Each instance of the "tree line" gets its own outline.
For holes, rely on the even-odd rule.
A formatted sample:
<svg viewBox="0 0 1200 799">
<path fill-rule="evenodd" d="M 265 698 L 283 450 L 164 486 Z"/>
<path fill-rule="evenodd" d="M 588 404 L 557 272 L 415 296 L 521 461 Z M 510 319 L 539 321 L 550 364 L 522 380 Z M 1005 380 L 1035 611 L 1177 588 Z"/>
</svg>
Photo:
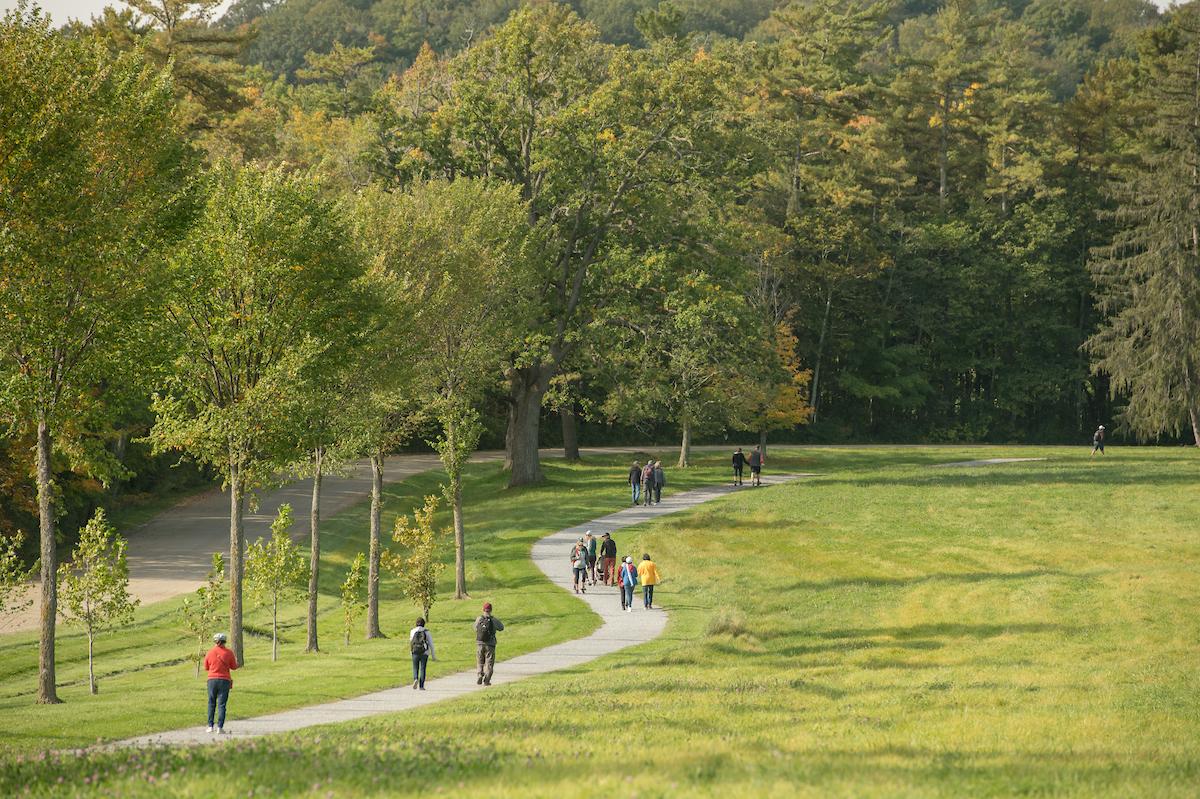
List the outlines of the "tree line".
<svg viewBox="0 0 1200 799">
<path fill-rule="evenodd" d="M 333 43 L 287 75 L 239 62 L 257 29 L 212 23 L 213 2 L 139 0 L 135 8 L 56 31 L 36 9 L 7 13 L 0 38 L 3 155 L 0 159 L 0 389 L 13 441 L 29 440 L 39 528 L 42 611 L 39 701 L 53 701 L 59 475 L 75 473 L 118 482 L 129 473 L 113 435 L 140 417 L 145 447 L 211 468 L 230 489 L 230 643 L 240 657 L 245 504 L 252 491 L 290 474 L 311 476 L 308 649 L 316 649 L 321 477 L 339 463 L 365 456 L 374 471 L 366 584 L 368 630 L 377 635 L 383 455 L 412 440 L 431 442 L 445 465 L 456 548 L 456 596 L 466 595 L 461 468 L 500 403 L 511 486 L 539 481 L 538 446 L 547 412 L 558 414 L 571 457 L 577 417 L 675 432 L 684 466 L 693 437 L 732 428 L 766 436 L 804 424 L 836 434 L 950 440 L 1071 438 L 1115 410 L 1137 435 L 1195 433 L 1198 314 L 1195 164 L 1200 163 L 1200 10 L 1191 2 L 1159 20 L 1146 3 L 917 3 L 822 0 L 787 4 L 762 17 L 750 38 L 695 33 L 684 7 L 660 2 L 636 14 L 637 45 L 616 44 L 569 5 L 528 3 L 457 49 L 421 46 L 403 68 L 385 62 L 378 43 Z"/>
</svg>

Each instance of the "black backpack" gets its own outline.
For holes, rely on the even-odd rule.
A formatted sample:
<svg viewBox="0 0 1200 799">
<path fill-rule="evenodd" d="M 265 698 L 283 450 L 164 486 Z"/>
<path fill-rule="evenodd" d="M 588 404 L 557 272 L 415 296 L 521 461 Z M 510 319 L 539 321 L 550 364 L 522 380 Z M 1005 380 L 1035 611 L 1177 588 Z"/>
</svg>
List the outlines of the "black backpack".
<svg viewBox="0 0 1200 799">
<path fill-rule="evenodd" d="M 491 640 L 494 636 L 494 625 L 491 616 L 485 615 L 476 623 L 477 642 L 485 642 Z"/>
<path fill-rule="evenodd" d="M 428 648 L 428 640 L 425 631 L 421 630 L 417 635 L 414 635 L 410 643 L 411 653 L 414 655 L 423 655 L 427 654 Z"/>
</svg>

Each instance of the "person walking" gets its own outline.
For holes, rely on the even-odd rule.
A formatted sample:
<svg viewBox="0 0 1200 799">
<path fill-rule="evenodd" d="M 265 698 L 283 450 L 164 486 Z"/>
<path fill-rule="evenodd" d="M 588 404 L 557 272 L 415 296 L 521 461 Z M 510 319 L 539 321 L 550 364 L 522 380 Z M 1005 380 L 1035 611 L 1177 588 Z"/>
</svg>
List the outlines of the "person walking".
<svg viewBox="0 0 1200 799">
<path fill-rule="evenodd" d="M 1105 429 L 1104 425 L 1100 425 L 1093 435 L 1093 446 L 1091 456 L 1094 456 L 1098 452 L 1103 456 L 1105 449 Z"/>
<path fill-rule="evenodd" d="M 639 502 L 641 483 L 641 478 L 642 470 L 637 460 L 635 460 L 629 470 L 629 483 L 632 488 L 632 504 L 636 506 Z"/>
<path fill-rule="evenodd" d="M 585 535 L 585 541 L 587 545 L 587 566 L 590 583 L 593 587 L 596 585 L 596 569 L 598 550 L 598 539 L 588 530 Z"/>
<path fill-rule="evenodd" d="M 661 581 L 661 576 L 656 565 L 648 553 L 643 555 L 642 561 L 638 564 L 637 571 L 638 580 L 643 586 L 644 607 L 649 610 L 652 606 L 653 600 L 654 586 Z"/>
<path fill-rule="evenodd" d="M 493 674 L 497 641 L 496 632 L 505 630 L 504 624 L 492 615 L 492 603 L 483 604 L 483 612 L 476 620 L 474 625 L 477 644 L 477 665 L 478 673 L 477 684 L 490 685 Z"/>
<path fill-rule="evenodd" d="M 425 690 L 425 684 L 427 664 L 430 659 L 436 661 L 434 645 L 430 631 L 425 626 L 425 618 L 417 618 L 415 627 L 410 631 L 410 649 L 412 657 L 413 677 L 413 689 Z"/>
<path fill-rule="evenodd" d="M 644 504 L 649 505 L 653 504 L 654 467 L 652 461 L 648 461 L 643 468 L 641 475 L 641 488 Z"/>
<path fill-rule="evenodd" d="M 665 474 L 664 470 L 662 466 L 661 460 L 655 460 L 654 477 L 655 499 L 656 504 L 661 502 L 662 489 L 666 485 Z"/>
<path fill-rule="evenodd" d="M 761 473 L 765 460 L 765 456 L 761 451 L 760 446 L 755 446 L 754 450 L 749 456 L 749 462 L 752 478 L 752 486 L 761 486 Z"/>
<path fill-rule="evenodd" d="M 207 692 L 208 696 L 206 732 L 214 733 L 214 713 L 216 716 L 216 734 L 224 734 L 227 703 L 232 684 L 231 672 L 239 667 L 235 654 L 225 646 L 227 639 L 226 633 L 217 633 L 213 636 L 214 646 L 206 653 L 203 664 L 207 674 Z"/>
<path fill-rule="evenodd" d="M 620 589 L 622 596 L 622 603 L 623 609 L 627 612 L 632 612 L 633 606 L 633 590 L 638 581 L 638 573 L 633 564 L 633 560 L 631 556 L 627 556 L 624 562 L 619 569 Z"/>
<path fill-rule="evenodd" d="M 587 573 L 587 548 L 582 537 L 573 547 L 570 555 L 573 577 L 573 586 L 575 594 L 586 593 Z"/>
<path fill-rule="evenodd" d="M 606 532 L 602 535 L 603 539 L 600 550 L 602 561 L 602 568 L 605 585 L 617 585 L 615 569 L 616 563 L 617 546 L 610 533 Z"/>
<path fill-rule="evenodd" d="M 732 463 L 734 475 L 734 485 L 739 486 L 743 485 L 743 470 L 746 463 L 746 458 L 740 447 L 738 447 L 732 457 Z"/>
</svg>

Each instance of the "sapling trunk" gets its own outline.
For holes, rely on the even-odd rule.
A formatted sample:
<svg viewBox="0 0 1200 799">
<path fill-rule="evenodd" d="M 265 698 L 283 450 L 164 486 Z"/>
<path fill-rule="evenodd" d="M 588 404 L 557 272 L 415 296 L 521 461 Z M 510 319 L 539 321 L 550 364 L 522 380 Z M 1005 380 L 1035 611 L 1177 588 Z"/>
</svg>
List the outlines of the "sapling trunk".
<svg viewBox="0 0 1200 799">
<path fill-rule="evenodd" d="M 272 599 L 272 662 L 277 661 L 277 626 L 278 628 L 277 620 L 278 594 L 273 592 Z"/>
<path fill-rule="evenodd" d="M 94 674 L 94 634 L 90 623 L 87 630 L 88 646 L 88 669 L 90 693 L 95 696 L 98 692 L 98 689 Z"/>
<path fill-rule="evenodd" d="M 456 584 L 455 599 L 469 598 L 465 577 L 465 539 L 462 512 L 462 489 L 460 476 L 456 474 L 451 479 L 451 486 L 453 502 L 453 523 L 455 539 L 456 555 L 455 580 Z"/>
</svg>

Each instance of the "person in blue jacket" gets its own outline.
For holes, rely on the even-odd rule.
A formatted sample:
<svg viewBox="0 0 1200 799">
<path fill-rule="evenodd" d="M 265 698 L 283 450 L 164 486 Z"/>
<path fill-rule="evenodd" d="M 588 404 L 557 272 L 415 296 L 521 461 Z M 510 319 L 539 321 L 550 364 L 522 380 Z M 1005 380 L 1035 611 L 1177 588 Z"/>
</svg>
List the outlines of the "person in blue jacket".
<svg viewBox="0 0 1200 799">
<path fill-rule="evenodd" d="M 632 612 L 633 606 L 633 592 L 634 588 L 638 583 L 638 573 L 633 564 L 633 560 L 631 556 L 627 556 L 618 571 L 618 575 L 620 579 L 620 587 L 622 592 L 623 602 L 626 612 Z"/>
</svg>

